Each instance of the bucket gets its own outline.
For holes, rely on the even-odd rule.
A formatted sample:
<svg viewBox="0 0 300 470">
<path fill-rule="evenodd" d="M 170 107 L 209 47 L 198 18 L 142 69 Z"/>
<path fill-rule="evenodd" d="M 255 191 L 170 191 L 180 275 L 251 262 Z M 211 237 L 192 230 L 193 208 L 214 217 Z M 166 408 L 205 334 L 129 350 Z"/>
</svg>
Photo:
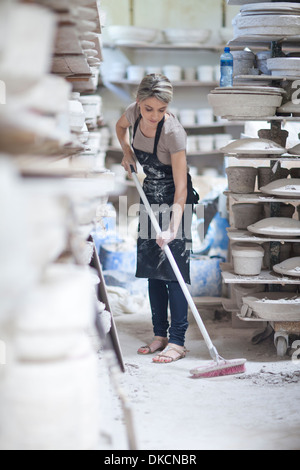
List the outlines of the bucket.
<svg viewBox="0 0 300 470">
<path fill-rule="evenodd" d="M 132 246 L 132 244 L 128 244 L 123 241 L 120 242 L 103 244 L 100 248 L 100 260 L 104 271 L 117 270 L 123 272 L 133 273 L 136 269 L 137 256 L 136 247 Z"/>
<path fill-rule="evenodd" d="M 264 254 L 264 249 L 260 245 L 250 244 L 238 244 L 233 245 L 232 250 L 233 261 L 234 273 L 238 275 L 251 276 L 259 275 L 261 272 Z"/>
<path fill-rule="evenodd" d="M 212 297 L 220 297 L 222 294 L 222 279 L 220 266 L 221 258 L 211 258 L 206 256 L 202 256 L 192 255 L 190 262 L 191 281 L 190 292 L 193 297 L 209 296 Z"/>
</svg>

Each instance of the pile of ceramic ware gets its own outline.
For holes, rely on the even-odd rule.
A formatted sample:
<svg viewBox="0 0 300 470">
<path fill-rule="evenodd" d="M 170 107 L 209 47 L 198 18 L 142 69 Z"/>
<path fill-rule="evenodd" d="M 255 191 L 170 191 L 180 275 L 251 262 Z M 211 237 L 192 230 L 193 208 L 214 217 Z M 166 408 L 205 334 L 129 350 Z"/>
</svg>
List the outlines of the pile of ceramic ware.
<svg viewBox="0 0 300 470">
<path fill-rule="evenodd" d="M 202 44 L 208 41 L 211 36 L 212 31 L 208 29 L 180 29 L 170 28 L 164 30 L 164 35 L 167 43 L 174 44 L 179 44 L 183 46 L 197 45 Z"/>
<path fill-rule="evenodd" d="M 135 26 L 130 26 L 112 25 L 107 27 L 107 32 L 110 39 L 115 44 L 120 46 L 129 44 L 133 43 L 142 45 L 154 42 L 157 38 L 159 34 L 159 30 L 152 28 L 142 28 Z"/>
<path fill-rule="evenodd" d="M 108 38 L 115 44 L 119 46 L 124 46 L 133 44 L 138 45 L 144 45 L 156 43 L 164 43 L 183 46 L 197 46 L 205 43 L 210 39 L 212 32 L 210 29 L 193 29 L 171 28 L 160 30 L 153 28 L 143 28 L 135 26 L 128 26 L 114 25 L 107 27 Z"/>
<path fill-rule="evenodd" d="M 211 91 L 208 97 L 208 101 L 213 108 L 215 116 L 220 116 L 224 118 L 267 117 L 275 115 L 277 108 L 281 106 L 283 97 L 284 89 L 273 87 L 251 86 L 236 85 L 232 87 L 219 87 Z"/>
<path fill-rule="evenodd" d="M 0 105 L 0 209 L 2 220 L 0 235 L 0 365 L 0 450 L 92 450 L 98 448 L 102 423 L 99 408 L 101 389 L 98 379 L 99 369 L 98 357 L 90 337 L 91 330 L 95 336 L 95 318 L 100 309 L 96 294 L 99 278 L 89 267 L 93 253 L 93 245 L 87 240 L 101 215 L 114 184 L 114 176 L 106 170 L 98 170 L 89 157 L 99 155 L 101 139 L 98 123 L 101 112 L 101 100 L 99 96 L 80 94 L 78 88 L 87 86 L 89 91 L 93 91 L 91 66 L 100 63 L 95 40 L 99 39 L 96 31 L 100 31 L 98 4 L 97 0 L 40 0 L 36 3 L 5 0 L 0 5 L 0 77 L 5 86 L 5 106 Z M 106 306 L 101 305 L 101 312 L 105 312 Z"/>
<path fill-rule="evenodd" d="M 300 9 L 299 4 L 295 3 L 281 2 L 270 2 L 268 3 L 259 3 L 247 4 L 241 7 L 240 12 L 233 21 L 234 31 L 235 37 L 244 36 L 252 36 L 259 35 L 270 36 L 273 40 L 291 36 L 295 36 L 299 34 L 300 20 Z"/>
</svg>

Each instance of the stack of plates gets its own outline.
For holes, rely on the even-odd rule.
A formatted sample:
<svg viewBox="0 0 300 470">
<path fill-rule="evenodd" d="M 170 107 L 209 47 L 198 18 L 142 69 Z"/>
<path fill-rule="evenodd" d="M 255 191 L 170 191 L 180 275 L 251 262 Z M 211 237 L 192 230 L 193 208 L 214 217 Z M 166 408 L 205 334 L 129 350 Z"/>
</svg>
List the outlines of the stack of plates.
<svg viewBox="0 0 300 470">
<path fill-rule="evenodd" d="M 300 15 L 300 3 L 282 2 L 265 2 L 261 3 L 255 3 L 246 4 L 240 8 L 241 16 L 266 15 Z"/>
<path fill-rule="evenodd" d="M 179 45 L 184 46 L 196 46 L 200 44 L 206 43 L 210 38 L 212 31 L 208 29 L 176 29 L 170 28 L 164 30 L 165 39 L 167 43 Z"/>
<path fill-rule="evenodd" d="M 300 19 L 300 3 L 276 2 L 269 2 L 267 3 L 263 3 L 247 4 L 243 6 L 234 21 L 234 26 L 235 36 L 244 36 L 257 35 L 272 36 L 274 39 L 289 36 L 295 36 L 299 35 Z"/>
<path fill-rule="evenodd" d="M 114 25 L 107 27 L 108 36 L 115 44 L 120 45 L 136 44 L 145 45 L 154 42 L 158 36 L 160 32 L 156 29 L 150 28 L 141 28 L 134 26 Z"/>
<path fill-rule="evenodd" d="M 283 89 L 274 87 L 252 86 L 236 85 L 232 87 L 215 88 L 208 96 L 208 100 L 213 109 L 216 116 L 241 118 L 248 117 L 263 117 L 274 116 L 278 107 L 282 104 L 282 99 Z"/>
</svg>

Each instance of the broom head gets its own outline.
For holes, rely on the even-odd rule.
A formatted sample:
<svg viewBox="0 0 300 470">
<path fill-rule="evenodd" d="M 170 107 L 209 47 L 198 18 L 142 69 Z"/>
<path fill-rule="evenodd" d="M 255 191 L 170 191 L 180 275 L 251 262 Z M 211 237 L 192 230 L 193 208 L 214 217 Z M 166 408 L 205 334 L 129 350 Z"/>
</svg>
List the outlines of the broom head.
<svg viewBox="0 0 300 470">
<path fill-rule="evenodd" d="M 238 374 L 244 373 L 246 369 L 245 368 L 246 359 L 241 358 L 241 359 L 228 360 L 222 359 L 217 362 L 212 362 L 207 365 L 201 366 L 191 370 L 192 378 L 210 378 Z"/>
</svg>

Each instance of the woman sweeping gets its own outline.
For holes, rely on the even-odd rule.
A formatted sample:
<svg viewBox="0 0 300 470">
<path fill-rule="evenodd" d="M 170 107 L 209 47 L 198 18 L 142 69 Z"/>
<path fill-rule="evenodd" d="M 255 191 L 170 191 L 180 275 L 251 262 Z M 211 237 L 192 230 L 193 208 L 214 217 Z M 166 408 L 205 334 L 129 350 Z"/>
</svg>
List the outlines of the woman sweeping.
<svg viewBox="0 0 300 470">
<path fill-rule="evenodd" d="M 137 350 L 139 354 L 147 355 L 162 351 L 154 357 L 153 362 L 160 363 L 169 363 L 184 358 L 186 354 L 185 337 L 188 326 L 188 304 L 163 250 L 164 246 L 168 244 L 186 283 L 190 284 L 190 262 L 192 206 L 197 200 L 188 171 L 186 157 L 186 132 L 175 116 L 168 112 L 168 106 L 173 97 L 173 87 L 167 78 L 159 74 L 150 74 L 143 79 L 138 89 L 136 102 L 129 106 L 116 125 L 116 130 L 124 155 L 122 165 L 131 177 L 130 164 L 137 170 L 136 161 L 140 163 L 146 175 L 143 188 L 151 206 L 159 221 L 162 231 L 160 237 L 155 234 L 145 208 L 141 202 L 136 277 L 149 279 L 149 293 L 154 331 L 154 338 L 152 343 Z M 130 126 L 133 131 L 132 145 L 130 142 L 129 130 Z M 171 326 L 168 320 L 168 306 L 170 306 L 171 318 Z"/>
</svg>

